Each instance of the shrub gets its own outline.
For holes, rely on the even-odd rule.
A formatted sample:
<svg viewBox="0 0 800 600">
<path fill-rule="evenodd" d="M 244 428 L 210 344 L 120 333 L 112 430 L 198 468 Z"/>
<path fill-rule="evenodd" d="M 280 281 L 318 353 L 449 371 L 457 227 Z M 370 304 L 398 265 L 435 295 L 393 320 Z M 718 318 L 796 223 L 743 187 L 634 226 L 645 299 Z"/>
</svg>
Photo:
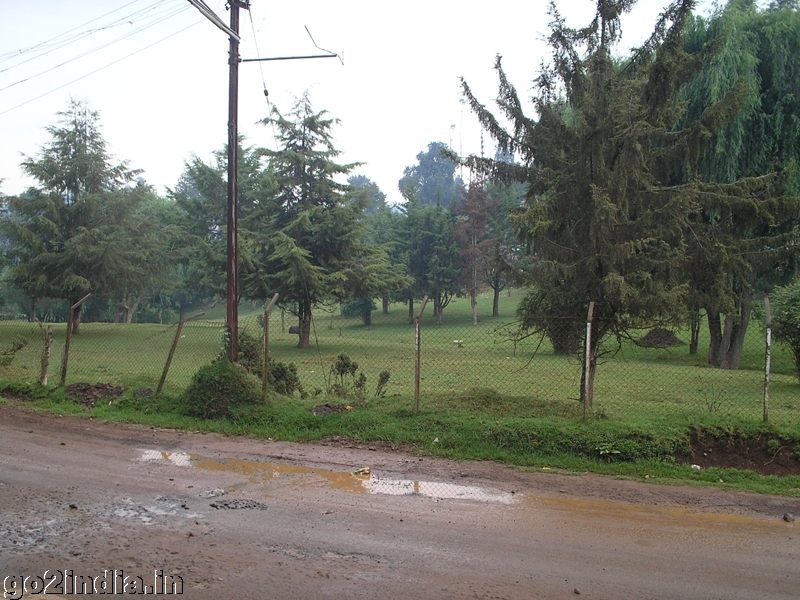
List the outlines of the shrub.
<svg viewBox="0 0 800 600">
<path fill-rule="evenodd" d="M 300 381 L 297 370 L 297 366 L 293 363 L 285 363 L 278 361 L 270 360 L 269 371 L 269 379 L 271 387 L 279 394 L 290 396 L 296 391 L 300 392 L 301 397 L 305 397 L 305 392 Z"/>
<path fill-rule="evenodd" d="M 788 286 L 776 288 L 770 296 L 772 304 L 773 332 L 776 339 L 787 344 L 791 350 L 799 379 L 800 377 L 800 278 L 796 280 Z"/>
<path fill-rule="evenodd" d="M 208 419 L 221 418 L 229 415 L 231 407 L 241 405 L 256 404 L 263 401 L 257 380 L 239 365 L 232 363 L 226 358 L 220 358 L 208 365 L 201 367 L 193 377 L 190 384 L 182 396 L 186 415 Z"/>
</svg>

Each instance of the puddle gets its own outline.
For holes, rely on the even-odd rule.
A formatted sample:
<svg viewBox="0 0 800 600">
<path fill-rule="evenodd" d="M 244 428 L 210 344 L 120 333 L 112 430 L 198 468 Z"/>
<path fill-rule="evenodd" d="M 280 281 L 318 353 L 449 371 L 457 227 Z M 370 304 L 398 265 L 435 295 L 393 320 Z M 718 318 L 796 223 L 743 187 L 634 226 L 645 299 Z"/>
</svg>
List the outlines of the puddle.
<svg viewBox="0 0 800 600">
<path fill-rule="evenodd" d="M 373 477 L 362 483 L 371 493 L 393 495 L 416 495 L 438 499 L 458 499 L 509 504 L 514 503 L 514 495 L 504 492 L 477 487 L 437 482 L 389 479 L 378 477 Z"/>
<path fill-rule="evenodd" d="M 157 461 L 166 460 L 178 466 L 191 466 L 192 456 L 184 452 L 169 452 L 154 450 L 141 450 L 140 460 L 145 461 Z"/>
<path fill-rule="evenodd" d="M 379 477 L 373 474 L 355 475 L 350 472 L 338 472 L 325 469 L 279 463 L 271 463 L 234 459 L 219 460 L 203 458 L 183 452 L 165 452 L 154 450 L 141 450 L 140 461 L 168 461 L 176 465 L 193 467 L 205 470 L 235 473 L 246 476 L 251 483 L 265 483 L 279 479 L 291 485 L 300 487 L 317 486 L 321 482 L 331 488 L 342 491 L 399 496 L 417 496 L 435 499 L 450 499 L 507 504 L 514 504 L 514 494 L 478 487 L 431 481 L 420 481 Z"/>
</svg>

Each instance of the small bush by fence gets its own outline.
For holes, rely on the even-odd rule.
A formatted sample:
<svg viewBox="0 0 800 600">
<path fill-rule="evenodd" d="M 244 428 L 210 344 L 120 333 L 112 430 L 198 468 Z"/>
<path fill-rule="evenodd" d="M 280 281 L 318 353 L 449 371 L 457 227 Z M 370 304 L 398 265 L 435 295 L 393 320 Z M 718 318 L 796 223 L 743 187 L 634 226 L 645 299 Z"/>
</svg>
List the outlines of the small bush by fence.
<svg viewBox="0 0 800 600">
<path fill-rule="evenodd" d="M 514 343 L 503 326 L 512 323 L 518 297 L 504 299 L 505 317 L 492 317 L 480 310 L 478 323 L 474 325 L 469 300 L 457 299 L 446 309 L 442 325 L 428 312 L 422 315 L 420 338 L 420 409 L 425 410 L 426 397 L 449 401 L 460 407 L 493 405 L 500 415 L 504 405 L 513 406 L 516 416 L 580 419 L 584 414 L 579 394 L 584 364 L 583 353 L 556 354 L 549 339 L 530 338 Z M 709 367 L 706 357 L 708 333 L 701 328 L 698 353 L 689 353 L 689 331 L 633 332 L 629 340 L 605 344 L 596 370 L 592 416 L 623 421 L 645 421 L 662 418 L 708 418 L 760 422 L 765 414 L 765 321 L 754 319 L 750 324 L 738 370 Z M 368 327 L 360 316 L 348 317 L 336 308 L 326 312 L 318 310 L 312 323 L 311 348 L 298 349 L 298 336 L 288 331 L 296 321 L 276 308 L 271 314 L 269 339 L 271 360 L 295 365 L 304 395 L 335 398 L 338 385 L 360 386 L 349 390 L 367 399 L 376 395 L 413 397 L 415 393 L 415 326 L 409 322 L 407 306 L 391 305 L 388 314 L 376 310 Z M 71 340 L 67 382 L 110 383 L 136 389 L 157 389 L 175 338 L 177 325 L 82 323 L 80 334 Z M 183 323 L 163 389 L 173 395 L 184 390 L 198 369 L 224 352 L 224 322 L 200 319 Z M 43 330 L 35 323 L 0 321 L 0 348 L 26 341 L 0 369 L 0 377 L 13 381 L 38 381 L 44 342 Z M 789 350 L 779 345 L 772 348 L 769 393 L 769 422 L 790 425 L 800 424 L 800 387 Z M 50 374 L 51 383 L 57 383 L 64 347 L 66 324 L 54 324 Z M 261 340 L 263 317 L 259 310 L 242 315 L 239 334 Z M 346 379 L 337 381 L 337 360 L 344 354 L 349 360 Z"/>
</svg>

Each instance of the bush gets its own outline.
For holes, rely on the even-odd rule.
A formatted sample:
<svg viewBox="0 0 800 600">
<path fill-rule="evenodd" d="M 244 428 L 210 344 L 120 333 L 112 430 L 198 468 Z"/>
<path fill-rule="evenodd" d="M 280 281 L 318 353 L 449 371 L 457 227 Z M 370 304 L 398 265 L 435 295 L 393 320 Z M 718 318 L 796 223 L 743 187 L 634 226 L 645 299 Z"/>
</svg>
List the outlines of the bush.
<svg viewBox="0 0 800 600">
<path fill-rule="evenodd" d="M 799 379 L 800 377 L 800 278 L 796 280 L 788 286 L 776 288 L 770 296 L 772 306 L 773 332 L 776 340 L 786 343 L 791 349 Z"/>
<path fill-rule="evenodd" d="M 297 371 L 297 366 L 293 363 L 285 363 L 278 361 L 270 360 L 269 373 L 271 387 L 279 394 L 290 396 L 296 391 L 300 392 L 301 397 L 305 397 L 305 392 L 302 386 Z"/>
<path fill-rule="evenodd" d="M 257 380 L 242 367 L 231 362 L 226 358 L 220 358 L 208 365 L 201 367 L 193 377 L 190 384 L 182 396 L 186 415 L 207 419 L 221 418 L 230 415 L 230 409 L 234 406 L 258 404 L 263 401 Z"/>
</svg>

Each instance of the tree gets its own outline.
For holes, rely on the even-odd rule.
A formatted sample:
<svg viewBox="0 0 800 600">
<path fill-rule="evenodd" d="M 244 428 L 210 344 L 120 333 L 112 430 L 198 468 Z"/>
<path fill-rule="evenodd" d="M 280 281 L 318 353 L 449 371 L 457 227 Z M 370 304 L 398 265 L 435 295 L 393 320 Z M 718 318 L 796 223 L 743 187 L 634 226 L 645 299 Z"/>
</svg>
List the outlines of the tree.
<svg viewBox="0 0 800 600">
<path fill-rule="evenodd" d="M 432 300 L 437 324 L 443 324 L 443 311 L 455 295 L 461 291 L 459 276 L 461 272 L 460 256 L 453 238 L 457 218 L 453 211 L 438 204 L 432 205 L 422 204 L 413 199 L 406 204 L 407 215 L 406 224 L 408 235 L 408 270 L 414 281 L 411 293 L 411 298 L 427 295 Z M 411 303 L 409 317 L 414 316 Z"/>
<path fill-rule="evenodd" d="M 595 19 L 584 29 L 568 29 L 553 3 L 550 42 L 554 54 L 551 66 L 543 65 L 535 84 L 535 118 L 526 116 L 516 90 L 505 76 L 499 57 L 496 66 L 500 82 L 498 105 L 513 127 L 507 132 L 464 82 L 464 93 L 482 123 L 497 140 L 501 148 L 522 158 L 520 167 L 474 157 L 466 161 L 471 167 L 529 184 L 524 212 L 515 219 L 517 231 L 535 257 L 534 268 L 526 275 L 537 294 L 554 294 L 557 299 L 531 313 L 522 306 L 523 332 L 548 332 L 548 324 L 560 321 L 576 324 L 584 322 L 589 301 L 595 302 L 591 342 L 588 351 L 590 365 L 581 384 L 581 399 L 591 407 L 594 368 L 602 342 L 610 336 L 622 339 L 630 329 L 681 322 L 688 290 L 682 279 L 690 221 L 698 207 L 718 199 L 774 192 L 763 182 L 749 180 L 714 185 L 695 180 L 675 186 L 671 178 L 676 171 L 696 172 L 711 135 L 739 112 L 744 99 L 737 86 L 695 120 L 679 127 L 685 110 L 679 91 L 697 75 L 716 49 L 713 43 L 692 54 L 684 51 L 683 34 L 694 3 L 689 0 L 677 0 L 660 15 L 651 37 L 626 60 L 614 60 L 611 51 L 618 36 L 621 16 L 633 6 L 633 0 L 597 0 Z"/>
<path fill-rule="evenodd" d="M 121 280 L 135 278 L 141 258 L 130 245 L 120 243 L 128 234 L 128 217 L 145 196 L 141 186 L 123 187 L 140 172 L 129 169 L 126 162 L 113 164 L 100 130 L 98 113 L 89 109 L 86 102 L 71 100 L 58 125 L 48 126 L 51 141 L 42 148 L 38 157 L 25 157 L 21 168 L 40 184 L 19 196 L 8 199 L 9 213 L 3 218 L 2 229 L 10 241 L 11 281 L 32 299 L 47 297 L 61 298 L 73 303 L 90 291 L 98 296 L 111 295 Z M 75 318 L 75 333 L 79 332 L 80 308 Z"/>
<path fill-rule="evenodd" d="M 705 182 L 728 184 L 743 178 L 767 176 L 764 183 L 772 186 L 768 193 L 722 198 L 705 204 L 692 221 L 693 236 L 687 240 L 690 259 L 686 273 L 691 287 L 690 310 L 693 329 L 690 352 L 696 352 L 701 308 L 706 312 L 710 334 L 708 363 L 730 369 L 738 369 L 755 293 L 787 280 L 792 273 L 794 228 L 797 222 L 797 199 L 800 192 L 800 170 L 796 169 L 771 178 L 800 159 L 800 71 L 794 59 L 800 51 L 800 13 L 795 2 L 761 10 L 750 0 L 733 0 L 706 19 L 699 17 L 688 21 L 685 46 L 689 52 L 696 52 L 706 44 L 717 43 L 719 50 L 681 94 L 688 107 L 682 123 L 698 119 L 713 104 L 735 89 L 741 97 L 741 110 L 710 137 L 710 151 L 701 156 L 696 173 L 680 172 L 677 183 L 699 176 Z M 775 195 L 785 194 L 776 202 Z"/>
<path fill-rule="evenodd" d="M 255 269 L 242 275 L 242 285 L 249 297 L 267 299 L 278 291 L 282 305 L 292 308 L 297 313 L 300 332 L 299 347 L 306 348 L 310 345 L 312 310 L 321 303 L 372 293 L 382 258 L 375 248 L 364 242 L 364 213 L 368 200 L 365 193 L 347 196 L 351 186 L 337 182 L 337 178 L 351 172 L 358 164 L 340 164 L 334 161 L 339 153 L 334 147 L 331 130 L 338 121 L 326 117 L 326 111 L 315 112 L 306 92 L 285 117 L 276 109 L 262 122 L 277 127 L 280 150 L 263 152 L 269 159 L 269 175 L 275 182 L 277 193 L 259 204 L 251 216 L 240 223 L 251 239 Z"/>
<path fill-rule="evenodd" d="M 434 205 L 439 204 L 446 207 L 460 200 L 462 182 L 454 175 L 457 164 L 450 156 L 445 144 L 441 142 L 432 142 L 428 144 L 428 150 L 417 154 L 418 164 L 404 169 L 404 176 L 399 181 L 399 188 L 402 195 L 407 199 L 413 195 L 421 205 Z"/>
<path fill-rule="evenodd" d="M 379 211 L 387 208 L 386 201 L 386 194 L 382 192 L 377 184 L 363 175 L 356 175 L 348 178 L 347 183 L 354 188 L 360 188 L 366 194 L 368 201 L 365 212 L 371 215 L 375 215 Z"/>
<path fill-rule="evenodd" d="M 182 224 L 187 235 L 186 246 L 190 250 L 184 257 L 183 262 L 187 285 L 191 286 L 192 295 L 226 297 L 227 240 L 227 146 L 215 152 L 211 163 L 207 163 L 195 156 L 187 163 L 175 189 L 169 192 L 182 214 Z M 255 211 L 261 209 L 277 191 L 270 173 L 264 166 L 265 150 L 254 146 L 243 146 L 244 139 L 240 138 L 238 156 L 238 219 L 243 222 Z M 254 267 L 250 251 L 250 236 L 240 224 L 239 239 L 239 277 L 247 277 Z"/>
<path fill-rule="evenodd" d="M 459 245 L 462 270 L 460 275 L 462 288 L 468 291 L 473 315 L 473 324 L 478 325 L 477 304 L 477 297 L 480 292 L 484 281 L 483 274 L 491 260 L 498 238 L 490 237 L 491 220 L 497 210 L 502 198 L 498 196 L 491 197 L 483 181 L 477 180 L 470 184 L 460 205 L 456 210 L 458 222 L 454 230 L 454 239 Z"/>
<path fill-rule="evenodd" d="M 773 326 L 776 340 L 786 343 L 790 347 L 798 376 L 800 380 L 800 279 L 796 279 L 786 286 L 776 288 L 771 297 L 772 304 Z"/>
</svg>

